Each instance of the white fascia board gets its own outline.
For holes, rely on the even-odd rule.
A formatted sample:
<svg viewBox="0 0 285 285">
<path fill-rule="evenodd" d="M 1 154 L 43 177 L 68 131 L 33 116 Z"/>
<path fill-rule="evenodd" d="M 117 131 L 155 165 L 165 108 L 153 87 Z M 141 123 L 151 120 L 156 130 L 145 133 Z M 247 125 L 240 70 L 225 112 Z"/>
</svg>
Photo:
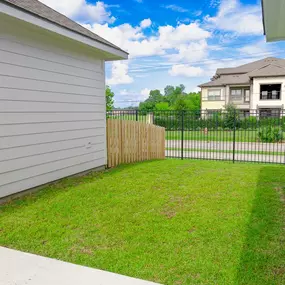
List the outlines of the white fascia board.
<svg viewBox="0 0 285 285">
<path fill-rule="evenodd" d="M 33 15 L 26 12 L 0 2 L 0 13 L 3 13 L 12 17 L 14 17 L 42 28 L 56 33 L 63 36 L 74 40 L 95 48 L 103 51 L 108 53 L 113 56 L 104 58 L 106 60 L 119 60 L 128 59 L 128 55 L 127 53 L 114 48 L 84 36 L 48 21 L 41 18 Z"/>
</svg>

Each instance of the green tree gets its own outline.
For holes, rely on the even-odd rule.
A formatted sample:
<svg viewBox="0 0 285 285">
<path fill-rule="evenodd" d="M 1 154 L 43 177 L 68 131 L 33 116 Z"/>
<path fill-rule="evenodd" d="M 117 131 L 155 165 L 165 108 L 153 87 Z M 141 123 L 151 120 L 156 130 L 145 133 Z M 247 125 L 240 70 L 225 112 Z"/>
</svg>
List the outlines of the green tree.
<svg viewBox="0 0 285 285">
<path fill-rule="evenodd" d="M 165 101 L 164 100 L 163 96 L 160 91 L 161 90 L 151 90 L 149 96 L 149 98 L 145 101 L 150 102 L 151 102 L 155 104 L 161 102 Z"/>
<path fill-rule="evenodd" d="M 109 86 L 106 86 L 106 110 L 108 111 L 112 111 L 114 107 L 114 94 Z"/>
<path fill-rule="evenodd" d="M 169 103 L 167 102 L 158 102 L 160 103 L 156 103 L 155 108 L 155 110 L 160 111 L 165 111 L 170 110 Z"/>
<path fill-rule="evenodd" d="M 225 106 L 225 117 L 224 124 L 225 128 L 232 130 L 236 127 L 238 127 L 239 123 L 240 123 L 239 118 L 239 114 L 237 109 L 235 105 L 231 103 L 226 105 Z"/>
</svg>

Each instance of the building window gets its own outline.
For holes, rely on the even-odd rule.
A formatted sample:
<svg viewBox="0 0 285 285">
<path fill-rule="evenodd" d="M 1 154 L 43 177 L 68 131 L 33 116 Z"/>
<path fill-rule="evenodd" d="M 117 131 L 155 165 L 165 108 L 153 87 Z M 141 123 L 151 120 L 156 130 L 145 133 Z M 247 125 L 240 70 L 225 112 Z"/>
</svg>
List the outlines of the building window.
<svg viewBox="0 0 285 285">
<path fill-rule="evenodd" d="M 246 89 L 245 91 L 244 89 L 244 102 L 249 103 L 250 101 L 250 90 Z"/>
<path fill-rule="evenodd" d="M 213 90 L 208 90 L 208 100 L 211 101 L 217 101 L 221 100 L 221 91 L 220 89 L 217 89 Z"/>
<path fill-rule="evenodd" d="M 250 117 L 250 110 L 240 110 L 239 113 L 240 118 L 243 119 Z"/>
<path fill-rule="evenodd" d="M 270 85 L 260 85 L 260 100 L 279 100 L 281 97 L 281 84 L 274 84 Z"/>
<path fill-rule="evenodd" d="M 270 108 L 259 109 L 260 118 L 266 118 L 270 117 L 275 118 L 279 118 L 281 113 L 281 109 L 277 108 L 270 109 Z"/>
<path fill-rule="evenodd" d="M 231 100 L 234 101 L 242 101 L 242 89 L 232 89 L 230 90 L 231 94 Z"/>
</svg>

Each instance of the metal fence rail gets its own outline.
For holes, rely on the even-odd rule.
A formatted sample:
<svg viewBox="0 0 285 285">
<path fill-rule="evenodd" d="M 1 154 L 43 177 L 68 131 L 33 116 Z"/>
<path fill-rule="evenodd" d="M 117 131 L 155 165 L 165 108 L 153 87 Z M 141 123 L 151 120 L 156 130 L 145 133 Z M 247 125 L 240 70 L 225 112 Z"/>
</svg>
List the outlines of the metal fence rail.
<svg viewBox="0 0 285 285">
<path fill-rule="evenodd" d="M 227 111 L 223 110 L 215 111 L 201 111 L 197 112 L 187 111 L 150 111 L 128 110 L 116 110 L 106 114 L 110 118 L 139 121 L 160 126 L 165 128 L 165 151 L 166 157 L 185 159 L 189 158 L 194 159 L 225 160 L 236 161 L 285 164 L 285 110 L 272 111 L 261 110 L 235 110 Z"/>
</svg>

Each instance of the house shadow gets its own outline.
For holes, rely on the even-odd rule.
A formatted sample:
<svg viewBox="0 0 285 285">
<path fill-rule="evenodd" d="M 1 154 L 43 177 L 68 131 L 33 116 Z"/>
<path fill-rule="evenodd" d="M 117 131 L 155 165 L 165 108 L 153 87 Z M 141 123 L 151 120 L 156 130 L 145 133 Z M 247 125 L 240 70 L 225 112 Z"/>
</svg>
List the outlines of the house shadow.
<svg viewBox="0 0 285 285">
<path fill-rule="evenodd" d="M 249 220 L 246 235 L 238 269 L 235 284 L 242 284 L 247 285 L 252 284 L 256 285 L 275 284 L 285 284 L 285 203 L 284 199 L 285 179 L 285 166 L 264 166 L 261 169 L 258 181 L 250 219 Z"/>
</svg>

